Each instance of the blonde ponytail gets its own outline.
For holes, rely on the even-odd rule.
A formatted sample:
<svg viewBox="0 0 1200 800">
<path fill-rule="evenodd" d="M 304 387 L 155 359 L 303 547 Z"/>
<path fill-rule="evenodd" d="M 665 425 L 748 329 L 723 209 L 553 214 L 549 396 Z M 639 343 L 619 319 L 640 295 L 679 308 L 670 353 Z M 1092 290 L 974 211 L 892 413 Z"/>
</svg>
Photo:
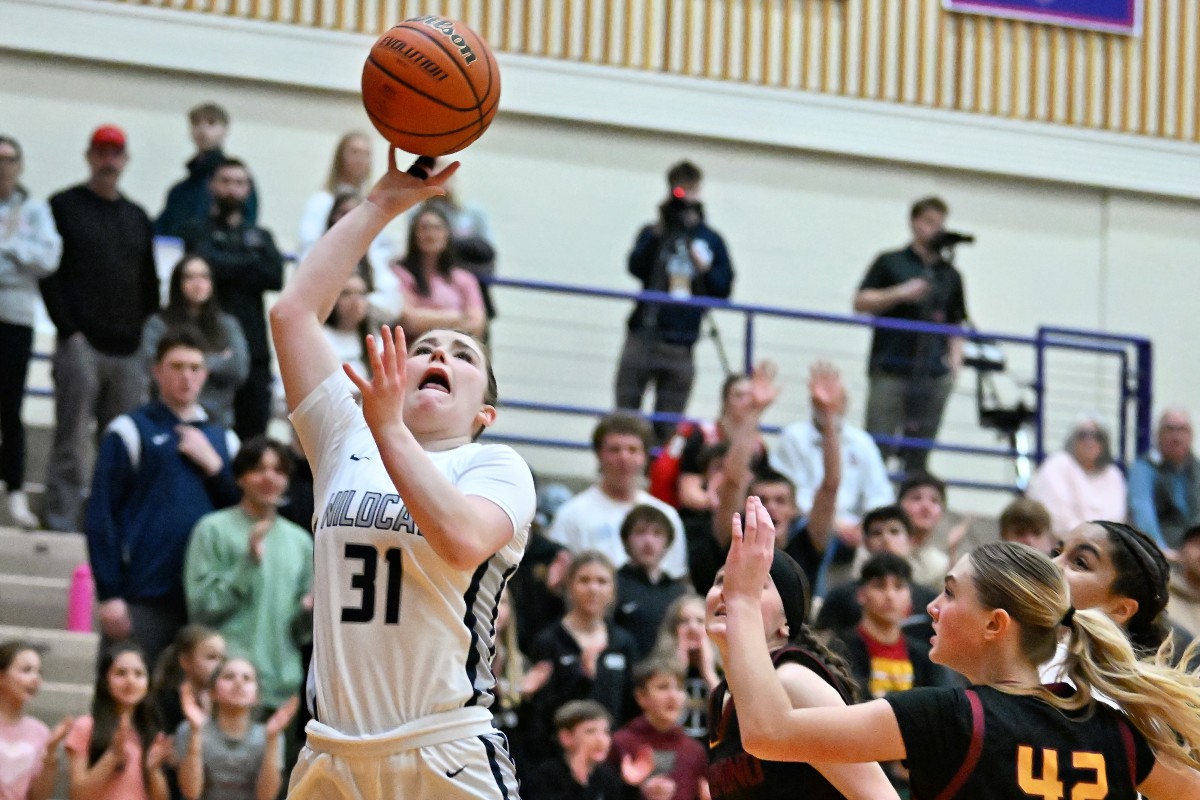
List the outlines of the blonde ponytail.
<svg viewBox="0 0 1200 800">
<path fill-rule="evenodd" d="M 976 549 L 969 557 L 974 571 L 974 581 L 981 605 L 1004 610 L 1019 624 L 1022 654 L 1033 664 L 1046 663 L 1054 652 L 1060 630 L 1065 625 L 1071 632 L 1064 669 L 1077 691 L 1066 699 L 1040 687 L 1017 692 L 1037 696 L 1067 712 L 1088 707 L 1096 693 L 1105 695 L 1127 714 L 1132 724 L 1143 734 L 1159 759 L 1200 770 L 1200 670 L 1189 674 L 1184 666 L 1172 667 L 1166 663 L 1170 648 L 1163 646 L 1155 657 L 1139 660 L 1124 630 L 1100 611 L 1071 609 L 1068 586 L 1060 570 L 1046 557 L 1028 546 L 1012 543 L 992 543 Z M 1189 647 L 1181 663 L 1187 665 L 1200 649 L 1200 640 Z"/>
<path fill-rule="evenodd" d="M 1168 643 L 1154 656 L 1139 660 L 1125 632 L 1103 613 L 1096 611 L 1078 611 L 1069 626 L 1071 633 L 1064 670 L 1075 686 L 1092 694 L 1099 693 L 1111 699 L 1145 737 L 1158 758 L 1200 770 L 1200 670 L 1189 674 L 1185 667 L 1200 648 L 1200 640 L 1194 641 L 1187 649 L 1178 667 L 1169 666 L 1170 647 Z"/>
</svg>

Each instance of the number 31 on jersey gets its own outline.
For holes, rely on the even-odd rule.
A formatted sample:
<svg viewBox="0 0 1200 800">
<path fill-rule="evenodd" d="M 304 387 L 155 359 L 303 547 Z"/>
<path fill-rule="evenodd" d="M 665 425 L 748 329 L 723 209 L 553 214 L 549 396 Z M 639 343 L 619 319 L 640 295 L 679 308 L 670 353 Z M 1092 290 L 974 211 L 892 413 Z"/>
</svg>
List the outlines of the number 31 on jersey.
<svg viewBox="0 0 1200 800">
<path fill-rule="evenodd" d="M 341 621 L 345 623 L 369 623 L 375 618 L 377 601 L 376 596 L 377 575 L 379 567 L 379 551 L 373 545 L 346 543 L 344 553 L 347 560 L 357 560 L 361 562 L 361 570 L 354 573 L 351 578 L 351 588 L 360 591 L 360 606 L 344 606 L 341 611 Z M 383 553 L 386 564 L 384 624 L 398 624 L 401 610 L 402 562 L 402 552 L 400 548 L 390 548 Z"/>
</svg>

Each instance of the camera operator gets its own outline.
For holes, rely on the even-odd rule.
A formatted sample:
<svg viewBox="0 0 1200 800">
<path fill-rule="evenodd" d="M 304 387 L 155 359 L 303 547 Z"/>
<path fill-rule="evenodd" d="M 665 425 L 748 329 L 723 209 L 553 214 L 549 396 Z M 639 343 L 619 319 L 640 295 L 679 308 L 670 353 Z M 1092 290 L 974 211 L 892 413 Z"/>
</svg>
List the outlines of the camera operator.
<svg viewBox="0 0 1200 800">
<path fill-rule="evenodd" d="M 926 197 L 914 203 L 909 214 L 913 240 L 905 249 L 881 254 L 870 267 L 854 298 L 854 311 L 878 316 L 958 325 L 967 319 L 962 277 L 947 256 L 955 244 L 971 241 L 971 237 L 945 231 L 948 206 L 938 197 Z M 879 328 L 873 334 L 869 365 L 869 391 L 865 427 L 871 434 L 936 439 L 945 405 L 962 362 L 962 338 Z M 929 451 L 902 447 L 899 451 L 905 473 L 924 471 Z"/>
<path fill-rule="evenodd" d="M 729 298 L 734 274 L 723 238 L 706 224 L 699 196 L 702 174 L 694 164 L 683 160 L 666 173 L 670 195 L 659 208 L 659 220 L 641 229 L 628 260 L 628 271 L 642 282 L 643 290 L 663 291 L 680 298 L 699 297 Z M 627 323 L 628 331 L 616 373 L 615 390 L 617 408 L 639 410 L 648 385 L 654 383 L 656 413 L 684 413 L 694 380 L 693 347 L 699 336 L 704 309 L 656 303 L 638 302 Z M 654 426 L 660 443 L 669 437 L 675 423 L 661 422 Z"/>
</svg>

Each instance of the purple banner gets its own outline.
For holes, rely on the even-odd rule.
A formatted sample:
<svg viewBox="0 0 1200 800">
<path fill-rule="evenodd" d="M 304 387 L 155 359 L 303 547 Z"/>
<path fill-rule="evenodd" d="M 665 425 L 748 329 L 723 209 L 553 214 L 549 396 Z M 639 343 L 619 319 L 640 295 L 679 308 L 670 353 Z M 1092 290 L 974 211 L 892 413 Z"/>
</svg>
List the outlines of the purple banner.
<svg viewBox="0 0 1200 800">
<path fill-rule="evenodd" d="M 943 0 L 945 8 L 950 11 L 972 13 L 1128 34 L 1140 34 L 1142 0 Z"/>
</svg>

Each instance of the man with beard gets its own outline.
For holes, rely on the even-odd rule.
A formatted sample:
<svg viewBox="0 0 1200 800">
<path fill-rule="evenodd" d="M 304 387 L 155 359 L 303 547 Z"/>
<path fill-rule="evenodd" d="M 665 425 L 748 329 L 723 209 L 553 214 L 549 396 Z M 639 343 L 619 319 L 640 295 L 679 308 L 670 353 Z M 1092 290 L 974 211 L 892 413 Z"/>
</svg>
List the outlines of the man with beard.
<svg viewBox="0 0 1200 800">
<path fill-rule="evenodd" d="M 270 232 L 251 223 L 246 217 L 245 210 L 252 186 L 250 173 L 244 163 L 234 158 L 225 158 L 217 165 L 210 183 L 213 205 L 209 218 L 188 225 L 182 233 L 186 251 L 201 256 L 210 264 L 216 298 L 222 309 L 236 318 L 242 326 L 249 345 L 251 364 L 249 376 L 236 395 L 234 405 L 235 431 L 241 439 L 247 440 L 265 432 L 269 421 L 272 392 L 271 360 L 263 301 L 264 292 L 282 289 L 283 261 Z"/>
<path fill-rule="evenodd" d="M 107 124 L 94 131 L 85 155 L 91 175 L 86 183 L 62 191 L 51 198 L 50 207 L 64 244 L 59 269 L 40 283 L 41 293 L 58 335 L 51 369 L 55 388 L 55 428 L 53 448 L 47 471 L 44 521 L 50 530 L 79 531 L 91 448 L 91 423 L 101 432 L 111 420 L 143 403 L 148 380 L 138 350 L 144 321 L 158 308 L 159 290 L 153 254 L 153 227 L 146 212 L 119 192 L 118 182 L 129 160 L 124 131 Z"/>
<path fill-rule="evenodd" d="M 181 236 L 188 225 L 207 216 L 212 202 L 210 182 L 217 166 L 225 159 L 223 147 L 231 123 L 226 109 L 214 103 L 205 103 L 191 109 L 188 115 L 190 135 L 197 152 L 186 164 L 188 175 L 170 188 L 162 211 L 155 223 L 155 233 L 167 236 Z M 252 184 L 243 214 L 252 225 L 257 221 L 257 195 Z"/>
<path fill-rule="evenodd" d="M 707 297 L 724 299 L 730 297 L 734 274 L 723 237 L 707 226 L 699 196 L 702 173 L 693 163 L 685 161 L 673 166 L 667 175 L 670 196 L 659 208 L 660 219 L 642 229 L 628 258 L 628 272 L 642 282 L 643 290 L 666 292 L 676 298 Z M 694 380 L 693 348 L 699 336 L 704 309 L 684 305 L 638 302 L 627 323 L 628 330 L 615 377 L 616 408 L 638 410 L 649 384 L 655 384 L 655 413 L 684 413 Z M 655 422 L 655 432 L 659 442 L 667 441 L 675 427 L 674 421 Z"/>
</svg>

